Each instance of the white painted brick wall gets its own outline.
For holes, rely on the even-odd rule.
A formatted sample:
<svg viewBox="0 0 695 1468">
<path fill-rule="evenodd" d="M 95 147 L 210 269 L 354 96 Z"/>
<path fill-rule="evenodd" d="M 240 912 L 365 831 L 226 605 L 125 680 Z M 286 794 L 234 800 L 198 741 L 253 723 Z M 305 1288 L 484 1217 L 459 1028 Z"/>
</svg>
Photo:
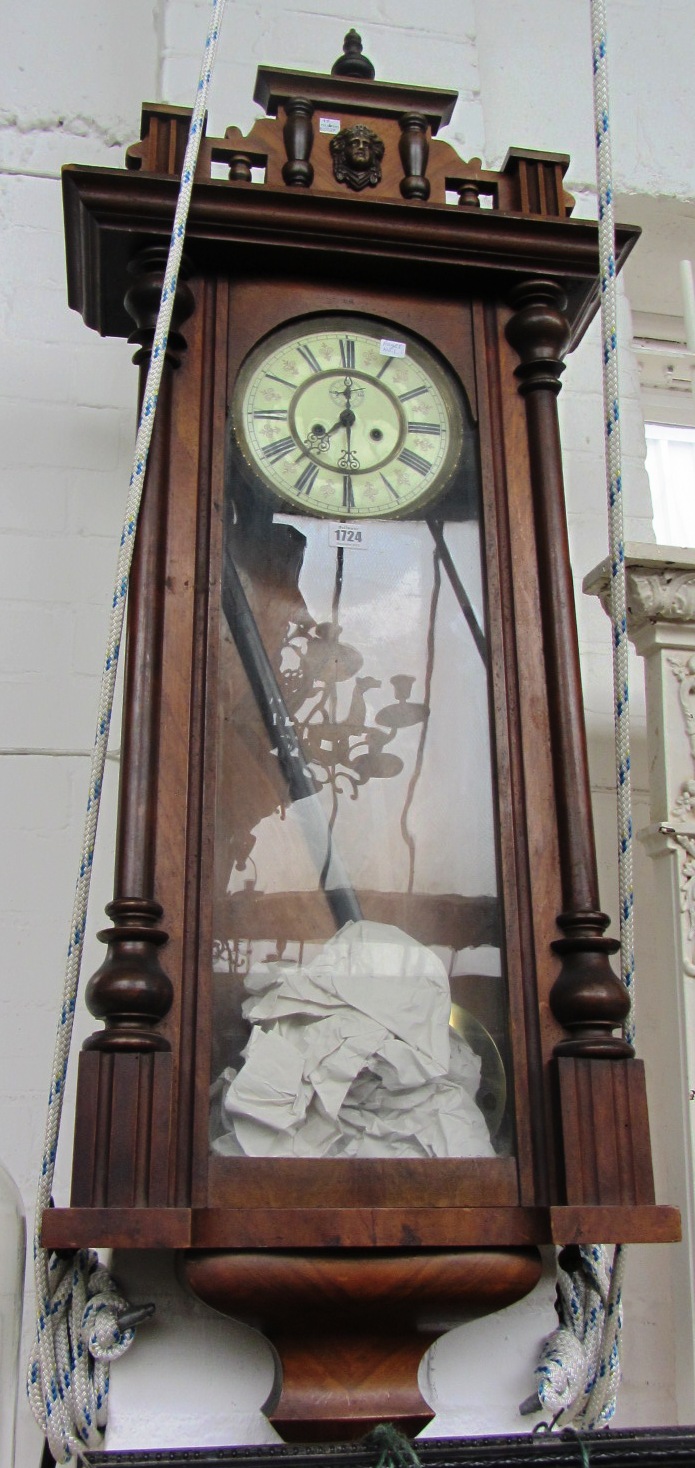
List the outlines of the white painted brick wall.
<svg viewBox="0 0 695 1468">
<path fill-rule="evenodd" d="M 37 7 L 6 6 L 1 60 L 4 76 L 0 122 L 0 453 L 4 478 L 0 506 L 0 808 L 2 815 L 0 1046 L 0 1152 L 32 1206 L 81 819 L 110 589 L 133 436 L 135 374 L 124 342 L 99 341 L 66 306 L 59 171 L 62 161 L 121 166 L 125 144 L 138 138 L 140 103 L 160 97 L 190 105 L 209 8 L 206 0 L 127 0 L 94 8 L 79 0 L 39 0 Z M 341 0 L 305 0 L 302 9 L 267 0 L 264 5 L 230 4 L 223 32 L 209 125 L 214 134 L 234 122 L 247 129 L 259 112 L 250 98 L 258 62 L 325 70 L 337 56 L 347 26 L 357 24 L 380 77 L 459 88 L 461 96 L 448 134 L 466 158 L 478 153 L 493 168 L 512 144 L 572 153 L 568 183 L 582 189 L 577 212 L 592 214 L 593 134 L 587 0 L 433 0 L 424 30 L 417 0 L 388 0 L 347 13 Z M 258 1410 L 271 1380 L 268 1348 L 249 1330 L 215 1318 L 184 1298 L 164 1258 L 129 1256 L 114 1262 L 134 1297 L 155 1296 L 159 1315 L 113 1374 L 111 1446 L 193 1443 L 263 1440 L 273 1436 Z M 695 17 L 692 1 L 614 0 L 610 7 L 616 173 L 620 189 L 690 196 L 695 192 L 691 78 Z M 515 1404 L 528 1391 L 535 1346 L 552 1323 L 550 1276 L 530 1300 L 484 1323 L 460 1330 L 437 1347 L 422 1381 L 437 1407 L 436 1432 L 523 1430 Z M 566 456 L 570 532 L 577 580 L 606 552 L 599 335 L 595 326 L 568 367 L 560 401 Z M 623 1423 L 673 1421 L 666 1251 L 636 1251 L 629 1289 Z M 604 900 L 614 910 L 611 698 L 608 623 L 594 601 L 580 600 L 579 614 Z M 650 514 L 636 368 L 628 350 L 622 365 L 623 421 L 629 534 L 647 540 Z M 84 972 L 91 973 L 101 957 L 94 936 L 110 893 L 116 764 L 109 763 Z M 640 924 L 643 972 L 657 971 L 649 947 L 649 868 L 638 853 L 639 886 L 648 897 Z M 37 1468 L 41 1444 L 22 1404 L 18 1465 Z M 635 682 L 637 795 L 645 788 L 638 676 Z M 69 1119 L 59 1160 L 58 1197 L 66 1199 L 70 1145 Z M 77 1042 L 92 1026 L 80 1013 Z M 492 1378 L 483 1367 L 489 1358 L 500 1368 Z"/>
</svg>

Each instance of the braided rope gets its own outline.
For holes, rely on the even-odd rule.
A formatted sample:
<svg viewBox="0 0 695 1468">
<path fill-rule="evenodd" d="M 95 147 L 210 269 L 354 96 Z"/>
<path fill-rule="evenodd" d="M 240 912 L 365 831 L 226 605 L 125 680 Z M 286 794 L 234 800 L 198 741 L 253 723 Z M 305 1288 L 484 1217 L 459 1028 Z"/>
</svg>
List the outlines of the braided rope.
<svg viewBox="0 0 695 1468">
<path fill-rule="evenodd" d="M 622 1296 L 626 1251 L 623 1246 L 618 1246 L 611 1266 L 609 1251 L 600 1245 L 582 1246 L 578 1267 L 570 1271 L 561 1268 L 558 1275 L 557 1304 L 560 1326 L 545 1342 L 536 1367 L 537 1398 L 553 1424 L 563 1429 L 569 1425 L 584 1430 L 593 1430 L 606 1426 L 614 1414 L 620 1378 L 619 1337 L 622 1324 Z"/>
<path fill-rule="evenodd" d="M 95 739 L 90 766 L 86 814 L 71 922 L 60 1017 L 55 1044 L 42 1163 L 37 1195 L 34 1238 L 34 1267 L 37 1302 L 36 1342 L 26 1387 L 34 1416 L 46 1433 L 53 1456 L 60 1463 L 69 1462 L 83 1445 L 97 1446 L 101 1439 L 106 1411 L 109 1354 L 91 1330 L 84 1331 L 96 1312 L 108 1308 L 103 1297 L 98 1306 L 85 1303 L 98 1275 L 99 1294 L 109 1299 L 116 1316 L 124 1305 L 99 1271 L 95 1256 L 84 1250 L 67 1263 L 50 1258 L 40 1243 L 41 1217 L 50 1204 L 65 1083 L 83 951 L 93 856 L 129 578 L 148 455 L 152 435 L 198 154 L 203 133 L 212 72 L 226 0 L 212 0 L 212 9 L 182 171 L 163 289 L 141 410 L 117 564 L 105 659 L 101 681 Z M 129 1330 L 114 1348 L 118 1354 L 132 1342 L 133 1330 Z"/>
<path fill-rule="evenodd" d="M 633 839 L 630 738 L 629 680 L 622 468 L 618 372 L 617 281 L 607 50 L 606 0 L 591 0 L 595 129 L 598 206 L 606 473 L 611 579 L 610 605 L 613 636 L 613 677 L 621 963 L 621 977 L 629 995 L 630 1006 L 624 1029 L 625 1037 L 631 1045 L 635 1039 Z M 602 1317 L 602 1344 L 599 1373 L 586 1406 L 586 1414 L 606 1423 L 614 1413 L 620 1378 L 620 1342 L 622 1326 L 622 1292 L 626 1259 L 625 1246 L 616 1246 L 611 1273 L 611 1287 Z"/>
<path fill-rule="evenodd" d="M 635 1032 L 634 981 L 634 913 L 627 620 L 618 372 L 618 350 L 615 234 L 607 59 L 605 0 L 591 0 L 595 127 L 597 171 L 605 439 L 611 585 L 610 608 L 612 627 L 621 958 L 621 976 L 631 1000 L 624 1037 L 633 1044 Z M 595 1245 L 580 1248 L 580 1266 L 570 1272 L 559 1269 L 557 1307 L 561 1325 L 546 1342 L 536 1369 L 538 1398 L 559 1425 L 591 1429 L 607 1425 L 614 1414 L 620 1379 L 620 1338 L 622 1326 L 622 1295 L 627 1251 L 623 1245 L 616 1246 L 611 1265 L 606 1247 Z"/>
<path fill-rule="evenodd" d="M 625 1028 L 625 1037 L 632 1044 L 635 1032 L 634 999 L 634 909 L 627 617 L 618 375 L 615 234 L 608 87 L 605 0 L 591 0 L 601 287 L 601 312 L 603 351 L 603 379 L 611 589 L 610 603 L 613 634 L 613 676 L 618 833 L 621 976 L 630 996 L 630 1011 Z"/>
</svg>

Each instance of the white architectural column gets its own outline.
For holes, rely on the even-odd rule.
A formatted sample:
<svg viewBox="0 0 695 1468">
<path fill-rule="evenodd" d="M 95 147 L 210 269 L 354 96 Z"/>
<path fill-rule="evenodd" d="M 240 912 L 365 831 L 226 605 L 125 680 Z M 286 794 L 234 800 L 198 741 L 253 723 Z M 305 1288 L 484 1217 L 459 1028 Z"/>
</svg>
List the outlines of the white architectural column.
<svg viewBox="0 0 695 1468">
<path fill-rule="evenodd" d="M 693 1193 L 695 1142 L 695 561 L 692 550 L 629 543 L 626 547 L 628 633 L 645 666 L 650 813 L 650 826 L 638 835 L 654 861 L 653 921 L 660 964 L 657 974 L 645 974 L 643 982 L 659 988 L 647 1007 L 658 1015 L 655 1032 L 647 1037 L 651 1059 L 650 1112 L 669 1203 L 680 1206 L 683 1229 L 683 1242 L 671 1248 L 678 1418 L 681 1423 L 695 1421 L 695 1332 L 692 1303 L 695 1296 L 695 1205 Z M 608 612 L 610 569 L 606 560 L 585 578 L 584 591 L 598 596 Z M 640 1041 L 638 995 L 638 1047 Z"/>
</svg>

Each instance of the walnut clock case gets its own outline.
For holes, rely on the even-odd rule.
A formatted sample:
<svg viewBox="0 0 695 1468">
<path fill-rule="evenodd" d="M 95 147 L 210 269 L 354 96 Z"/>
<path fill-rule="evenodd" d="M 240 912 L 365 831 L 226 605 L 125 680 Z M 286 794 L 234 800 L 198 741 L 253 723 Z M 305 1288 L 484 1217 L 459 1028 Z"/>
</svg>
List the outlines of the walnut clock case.
<svg viewBox="0 0 695 1468">
<path fill-rule="evenodd" d="M 329 77 L 260 68 L 255 97 L 267 113 L 245 138 L 235 128 L 202 144 L 131 581 L 115 883 L 105 961 L 86 989 L 98 1027 L 80 1055 L 72 1202 L 45 1215 L 43 1240 L 53 1248 L 95 1245 L 176 1249 L 189 1286 L 217 1308 L 262 1320 L 283 1361 L 283 1383 L 267 1409 L 285 1437 L 349 1436 L 385 1416 L 412 1430 L 431 1416 L 417 1389 L 417 1362 L 437 1323 L 502 1307 L 533 1288 L 541 1244 L 677 1238 L 676 1211 L 654 1203 L 643 1068 L 619 1033 L 627 1005 L 599 904 L 556 405 L 564 359 L 599 306 L 597 226 L 571 217 L 563 156 L 511 150 L 500 174 L 463 161 L 434 135 L 452 114 L 455 93 L 377 82 L 353 32 Z M 147 364 L 189 119 L 187 109 L 145 106 L 141 136 L 122 171 L 70 166 L 63 171 L 70 303 L 101 334 L 129 336 Z M 618 229 L 619 264 L 638 231 Z"/>
</svg>

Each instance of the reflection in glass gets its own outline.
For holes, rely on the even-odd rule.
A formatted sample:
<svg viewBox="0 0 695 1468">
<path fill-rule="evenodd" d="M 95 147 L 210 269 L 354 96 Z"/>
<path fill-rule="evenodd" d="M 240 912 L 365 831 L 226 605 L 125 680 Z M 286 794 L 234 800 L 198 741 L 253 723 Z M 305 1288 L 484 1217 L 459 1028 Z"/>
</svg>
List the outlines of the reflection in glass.
<svg viewBox="0 0 695 1468">
<path fill-rule="evenodd" d="M 211 1133 L 213 1149 L 225 1155 L 405 1157 L 493 1156 L 510 1148 L 504 1060 L 507 1044 L 501 960 L 479 526 L 468 510 L 451 520 L 361 521 L 359 541 L 336 548 L 332 524 L 298 514 L 277 513 L 261 497 L 228 519 L 222 593 L 221 681 L 213 917 L 215 992 Z"/>
</svg>

